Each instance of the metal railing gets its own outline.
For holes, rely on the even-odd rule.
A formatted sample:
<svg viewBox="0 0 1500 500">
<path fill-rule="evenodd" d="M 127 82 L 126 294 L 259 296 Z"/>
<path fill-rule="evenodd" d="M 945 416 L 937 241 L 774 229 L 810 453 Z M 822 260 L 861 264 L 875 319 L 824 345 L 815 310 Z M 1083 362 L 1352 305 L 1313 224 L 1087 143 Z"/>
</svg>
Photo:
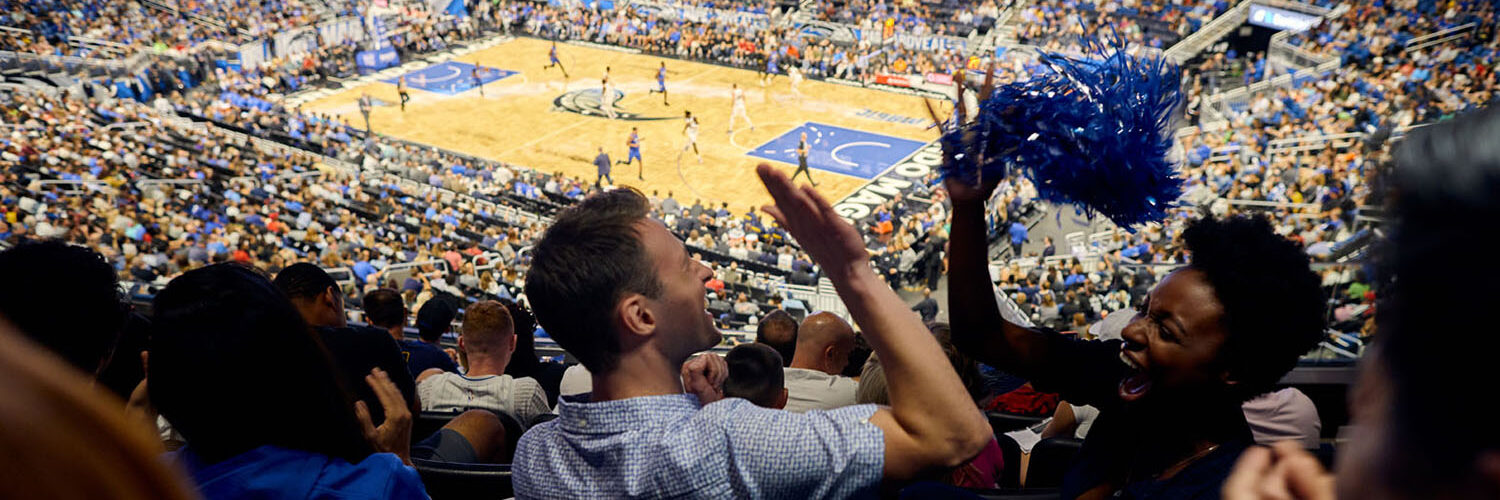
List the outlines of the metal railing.
<svg viewBox="0 0 1500 500">
<path fill-rule="evenodd" d="M 50 74 L 61 73 L 76 75 L 85 73 L 97 76 L 125 77 L 136 74 L 145 69 L 151 62 L 149 55 L 143 52 L 137 52 L 128 57 L 117 59 L 105 59 L 68 56 L 45 55 L 21 52 L 6 51 L 0 50 L 0 68 L 13 68 Z"/>
<path fill-rule="evenodd" d="M 1243 1 L 1203 26 L 1198 30 L 1179 41 L 1165 51 L 1165 55 L 1173 61 L 1179 64 L 1187 62 L 1237 28 L 1248 19 L 1251 1 Z"/>
<path fill-rule="evenodd" d="M 1477 31 L 1478 25 L 1474 23 L 1468 23 L 1456 27 L 1417 37 L 1407 41 L 1404 50 L 1406 52 L 1419 51 L 1427 48 L 1470 37 Z"/>
</svg>

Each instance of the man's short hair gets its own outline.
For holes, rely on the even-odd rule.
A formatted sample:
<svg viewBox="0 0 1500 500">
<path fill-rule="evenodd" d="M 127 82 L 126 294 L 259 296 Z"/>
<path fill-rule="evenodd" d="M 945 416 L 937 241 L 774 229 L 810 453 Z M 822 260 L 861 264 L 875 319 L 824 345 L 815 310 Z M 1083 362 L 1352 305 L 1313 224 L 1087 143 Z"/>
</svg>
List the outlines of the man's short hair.
<svg viewBox="0 0 1500 500">
<path fill-rule="evenodd" d="M 772 311 L 759 321 L 757 328 L 756 343 L 766 345 L 774 349 L 782 359 L 784 367 L 789 366 L 795 352 L 799 326 L 796 320 L 784 310 L 778 309 Z"/>
<path fill-rule="evenodd" d="M 560 214 L 533 248 L 532 265 L 526 280 L 525 290 L 537 319 L 555 341 L 595 374 L 608 373 L 614 369 L 621 351 L 620 339 L 612 320 L 614 308 L 625 295 L 633 293 L 655 298 L 660 295 L 662 287 L 640 238 L 636 224 L 646 218 L 650 208 L 648 201 L 640 192 L 630 188 L 622 188 L 593 195 Z"/>
<path fill-rule="evenodd" d="M 70 245 L 57 240 L 21 244 L 0 254 L 0 273 L 11 286 L 0 287 L 0 313 L 30 338 L 57 354 L 84 373 L 95 375 L 110 358 L 125 320 L 127 308 L 122 301 L 114 268 L 101 256 L 88 248 Z"/>
<path fill-rule="evenodd" d="M 418 311 L 416 324 L 420 338 L 428 342 L 436 342 L 440 340 L 443 334 L 451 329 L 451 325 L 457 315 L 457 311 L 446 301 L 434 299 L 428 299 Z"/>
<path fill-rule="evenodd" d="M 362 300 L 362 306 L 366 320 L 371 325 L 382 328 L 387 328 L 406 325 L 407 311 L 404 300 L 398 291 L 387 288 L 380 288 L 366 294 Z"/>
<path fill-rule="evenodd" d="M 784 386 L 783 360 L 777 351 L 765 344 L 742 344 L 730 350 L 725 357 L 729 372 L 722 388 L 726 397 L 736 397 L 743 398 L 761 407 L 771 408 L 775 406 Z"/>
<path fill-rule="evenodd" d="M 480 352 L 494 352 L 502 347 L 504 338 L 515 334 L 514 324 L 507 307 L 496 300 L 487 300 L 470 305 L 466 310 L 460 334 L 467 349 Z"/>
<path fill-rule="evenodd" d="M 290 265 L 277 274 L 273 283 L 289 298 L 293 300 L 304 300 L 313 298 L 323 293 L 330 287 L 337 287 L 336 281 L 325 271 L 320 267 L 311 263 L 302 262 Z"/>
</svg>

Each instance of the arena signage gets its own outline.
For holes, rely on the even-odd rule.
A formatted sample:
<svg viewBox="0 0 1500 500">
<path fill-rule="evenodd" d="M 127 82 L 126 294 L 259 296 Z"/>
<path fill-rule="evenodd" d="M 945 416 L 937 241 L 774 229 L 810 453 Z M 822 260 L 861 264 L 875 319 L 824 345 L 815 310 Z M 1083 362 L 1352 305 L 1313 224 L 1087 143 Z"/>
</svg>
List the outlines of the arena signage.
<svg viewBox="0 0 1500 500">
<path fill-rule="evenodd" d="M 799 36 L 804 37 L 830 40 L 835 44 L 846 45 L 853 44 L 859 40 L 858 34 L 850 26 L 839 23 L 811 20 L 802 23 L 796 27 L 796 32 Z"/>
<path fill-rule="evenodd" d="M 939 167 L 942 161 L 941 142 L 934 140 L 894 165 L 862 187 L 835 204 L 834 209 L 839 215 L 853 223 L 870 215 L 876 207 L 894 197 L 896 193 L 911 191 L 912 186 L 917 186 L 926 176 Z"/>
</svg>

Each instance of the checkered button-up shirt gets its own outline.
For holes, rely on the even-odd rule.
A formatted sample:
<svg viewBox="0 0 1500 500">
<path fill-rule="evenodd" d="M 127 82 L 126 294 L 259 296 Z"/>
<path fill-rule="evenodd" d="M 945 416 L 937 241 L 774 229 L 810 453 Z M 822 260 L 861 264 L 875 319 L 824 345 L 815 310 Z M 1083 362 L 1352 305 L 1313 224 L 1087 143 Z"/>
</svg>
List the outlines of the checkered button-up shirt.
<svg viewBox="0 0 1500 500">
<path fill-rule="evenodd" d="M 696 396 L 686 394 L 642 397 L 595 403 L 587 402 L 588 394 L 561 398 L 558 419 L 537 426 L 522 436 L 513 466 L 515 492 L 518 498 L 594 499 L 611 498 L 839 498 L 876 495 L 884 461 L 883 432 L 869 420 L 877 408 L 871 404 L 798 414 L 761 408 L 743 399 L 731 398 L 700 407 Z"/>
</svg>

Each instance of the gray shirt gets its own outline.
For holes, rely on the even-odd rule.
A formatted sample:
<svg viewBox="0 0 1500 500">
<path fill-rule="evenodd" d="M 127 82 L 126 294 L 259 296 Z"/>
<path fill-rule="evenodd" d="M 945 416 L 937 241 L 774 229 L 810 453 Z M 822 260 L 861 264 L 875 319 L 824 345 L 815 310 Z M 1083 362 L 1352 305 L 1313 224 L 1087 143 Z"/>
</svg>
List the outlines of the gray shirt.
<svg viewBox="0 0 1500 500">
<path fill-rule="evenodd" d="M 856 404 L 855 393 L 859 384 L 851 378 L 828 374 L 821 371 L 796 368 L 784 368 L 784 384 L 788 392 L 788 401 L 785 410 L 800 413 L 815 409 L 822 410 L 839 408 Z"/>
</svg>

